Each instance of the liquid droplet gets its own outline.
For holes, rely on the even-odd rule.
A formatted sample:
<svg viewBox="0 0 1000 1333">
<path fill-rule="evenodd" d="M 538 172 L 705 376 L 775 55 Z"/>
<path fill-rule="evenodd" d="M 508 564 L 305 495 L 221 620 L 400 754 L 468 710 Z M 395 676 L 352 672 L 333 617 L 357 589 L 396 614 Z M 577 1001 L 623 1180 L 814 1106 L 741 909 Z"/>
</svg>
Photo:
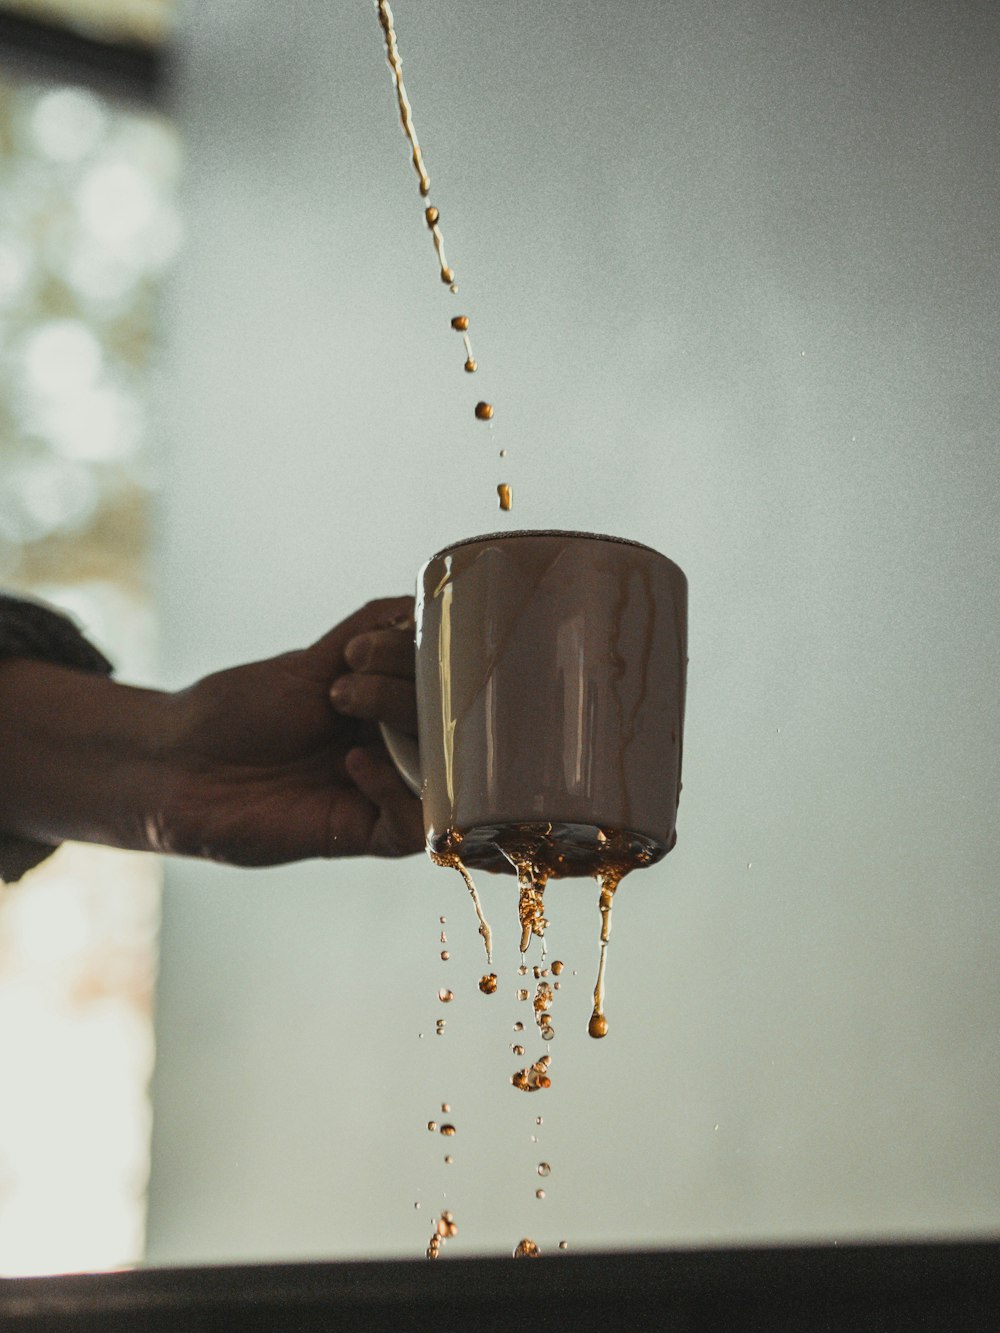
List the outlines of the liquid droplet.
<svg viewBox="0 0 1000 1333">
<path fill-rule="evenodd" d="M 477 362 L 472 358 L 468 358 L 464 364 L 464 368 L 467 373 L 475 373 L 477 370 Z"/>
<path fill-rule="evenodd" d="M 454 1137 L 457 1131 L 455 1127 L 452 1123 L 441 1124 L 440 1130 L 440 1134 L 447 1137 Z"/>
<path fill-rule="evenodd" d="M 517 993 L 517 997 L 519 1001 L 527 1001 L 529 997 L 529 991 L 526 989 L 520 989 Z"/>
<path fill-rule="evenodd" d="M 524 1023 L 518 1020 L 513 1026 L 513 1030 L 516 1032 L 522 1032 L 524 1029 Z"/>
<path fill-rule="evenodd" d="M 452 330 L 463 332 L 467 331 L 470 326 L 470 321 L 468 316 L 464 315 L 455 315 L 450 321 Z"/>
<path fill-rule="evenodd" d="M 452 269 L 445 265 L 441 270 L 441 279 L 444 284 L 449 285 L 453 283 L 455 275 Z"/>
<path fill-rule="evenodd" d="M 437 1123 L 433 1120 L 429 1120 L 427 1123 L 427 1127 L 428 1131 L 433 1132 L 437 1131 Z"/>
<path fill-rule="evenodd" d="M 450 1104 L 446 1103 L 441 1103 L 441 1110 L 443 1114 L 449 1114 L 451 1109 Z"/>
<path fill-rule="evenodd" d="M 555 960 L 550 967 L 554 976 L 560 976 L 564 968 L 564 963 L 559 960 Z"/>
<path fill-rule="evenodd" d="M 494 415 L 494 409 L 492 404 L 484 401 L 480 401 L 475 405 L 474 412 L 475 417 L 479 420 L 488 421 L 492 419 Z"/>
<path fill-rule="evenodd" d="M 517 1071 L 511 1076 L 511 1085 L 520 1090 L 529 1093 L 550 1088 L 552 1079 L 548 1076 L 549 1057 L 546 1055 L 527 1067 Z"/>
<path fill-rule="evenodd" d="M 442 961 L 448 961 L 450 957 L 449 951 L 445 950 L 440 952 L 440 957 Z"/>
<path fill-rule="evenodd" d="M 479 988 L 482 993 L 487 994 L 493 994 L 497 991 L 498 983 L 498 976 L 494 973 L 483 975 L 479 982 Z"/>
<path fill-rule="evenodd" d="M 543 1116 L 539 1116 L 535 1120 L 535 1124 L 540 1127 L 543 1123 Z"/>
<path fill-rule="evenodd" d="M 558 1244 L 559 1250 L 564 1251 L 568 1250 L 569 1246 L 567 1240 L 561 1240 Z"/>
<path fill-rule="evenodd" d="M 510 486 L 506 483 L 502 483 L 497 486 L 497 491 L 499 502 L 499 508 L 505 512 L 509 512 L 512 507 L 512 495 Z"/>
<path fill-rule="evenodd" d="M 588 1033 L 593 1038 L 602 1038 L 606 1036 L 608 1031 L 608 1025 L 606 1017 L 602 1014 L 595 1011 L 590 1018 L 588 1026 Z"/>
<path fill-rule="evenodd" d="M 523 1238 L 517 1245 L 513 1252 L 513 1257 L 518 1258 L 532 1258 L 541 1257 L 541 1252 L 537 1244 L 531 1238 Z"/>
<path fill-rule="evenodd" d="M 446 988 L 439 989 L 438 996 L 441 1003 L 450 1003 L 454 997 L 452 991 Z"/>
<path fill-rule="evenodd" d="M 548 1177 L 551 1172 L 550 1164 L 546 1162 L 540 1162 L 537 1167 L 537 1174 L 542 1177 Z"/>
<path fill-rule="evenodd" d="M 535 1195 L 536 1199 L 542 1200 L 546 1197 L 545 1190 L 540 1188 L 536 1191 Z"/>
<path fill-rule="evenodd" d="M 505 458 L 509 455 L 507 449 L 501 449 L 499 452 L 499 458 Z"/>
<path fill-rule="evenodd" d="M 443 1158 L 445 1164 L 449 1165 L 453 1164 L 453 1156 L 449 1154 L 450 1155 L 445 1155 L 444 1160 Z"/>
<path fill-rule="evenodd" d="M 425 217 L 428 227 L 434 227 L 439 221 L 440 217 L 439 210 L 433 206 L 428 206 L 425 210 Z"/>
</svg>

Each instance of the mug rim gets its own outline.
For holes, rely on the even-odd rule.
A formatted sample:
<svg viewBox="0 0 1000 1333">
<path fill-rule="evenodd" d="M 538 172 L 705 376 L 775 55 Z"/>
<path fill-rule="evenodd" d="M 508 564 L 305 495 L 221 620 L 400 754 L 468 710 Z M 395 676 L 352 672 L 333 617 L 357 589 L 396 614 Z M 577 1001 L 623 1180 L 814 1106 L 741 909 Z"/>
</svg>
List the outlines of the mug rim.
<svg viewBox="0 0 1000 1333">
<path fill-rule="evenodd" d="M 664 559 L 670 560 L 655 548 L 636 540 L 609 534 L 588 532 L 576 530 L 546 529 L 532 530 L 528 529 L 488 533 L 468 537 L 451 543 L 426 559 L 426 565 L 468 545 L 521 538 L 553 537 L 592 540 L 627 546 L 647 551 Z"/>
</svg>

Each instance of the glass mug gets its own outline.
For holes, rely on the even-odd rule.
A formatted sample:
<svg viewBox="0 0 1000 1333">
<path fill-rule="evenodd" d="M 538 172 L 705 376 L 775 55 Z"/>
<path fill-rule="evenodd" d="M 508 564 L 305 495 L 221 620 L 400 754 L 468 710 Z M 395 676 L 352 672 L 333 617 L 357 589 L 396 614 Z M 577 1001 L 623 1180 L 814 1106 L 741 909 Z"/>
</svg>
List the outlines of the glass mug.
<svg viewBox="0 0 1000 1333">
<path fill-rule="evenodd" d="M 431 557 L 418 573 L 415 628 L 418 741 L 383 726 L 384 741 L 404 780 L 422 800 L 427 848 L 434 857 L 459 858 L 466 866 L 510 872 L 510 849 L 528 850 L 539 869 L 556 876 L 594 874 L 605 864 L 610 845 L 631 864 L 651 864 L 674 847 L 680 786 L 687 655 L 687 579 L 678 565 L 648 546 L 615 537 L 564 531 L 524 531 L 468 538 Z"/>
</svg>

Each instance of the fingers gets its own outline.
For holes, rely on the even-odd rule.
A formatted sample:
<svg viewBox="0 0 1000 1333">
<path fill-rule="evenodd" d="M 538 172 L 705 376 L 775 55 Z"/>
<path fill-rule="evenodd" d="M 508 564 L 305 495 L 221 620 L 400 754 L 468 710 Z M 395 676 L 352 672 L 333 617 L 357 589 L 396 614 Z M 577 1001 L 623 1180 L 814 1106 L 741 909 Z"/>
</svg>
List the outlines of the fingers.
<svg viewBox="0 0 1000 1333">
<path fill-rule="evenodd" d="M 370 631 L 356 636 L 347 643 L 344 654 L 348 666 L 354 671 L 410 679 L 415 675 L 415 650 L 412 617 L 408 624 L 403 627 Z"/>
<path fill-rule="evenodd" d="M 344 650 L 350 641 L 360 635 L 412 622 L 414 599 L 408 596 L 373 600 L 340 623 L 305 651 L 305 657 L 313 663 L 318 673 L 329 681 L 348 668 Z"/>
<path fill-rule="evenodd" d="M 402 679 L 394 676 L 366 674 L 356 672 L 342 675 L 330 689 L 330 700 L 336 710 L 349 717 L 383 722 L 414 735 L 417 731 L 416 696 L 412 679 Z"/>
<path fill-rule="evenodd" d="M 424 845 L 423 822 L 420 801 L 409 792 L 381 747 L 359 747 L 350 751 L 346 758 L 347 770 L 359 793 L 370 805 L 363 851 L 370 855 L 399 856 L 419 851 Z M 351 804 L 347 810 L 349 825 L 344 842 L 357 842 L 361 831 L 358 822 L 362 815 L 358 804 Z M 335 836 L 333 847 L 336 856 L 337 840 Z"/>
</svg>

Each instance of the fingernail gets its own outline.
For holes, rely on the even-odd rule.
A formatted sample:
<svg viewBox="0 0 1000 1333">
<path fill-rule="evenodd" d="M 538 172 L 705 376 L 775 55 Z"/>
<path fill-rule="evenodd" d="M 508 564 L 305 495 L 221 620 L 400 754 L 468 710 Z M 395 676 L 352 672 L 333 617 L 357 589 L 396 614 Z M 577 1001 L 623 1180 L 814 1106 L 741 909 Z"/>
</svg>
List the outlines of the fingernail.
<svg viewBox="0 0 1000 1333">
<path fill-rule="evenodd" d="M 416 622 L 413 614 L 409 612 L 405 612 L 389 621 L 387 627 L 404 630 L 414 630 L 416 627 Z"/>
<path fill-rule="evenodd" d="M 372 646 L 370 640 L 363 636 L 359 636 L 348 643 L 345 649 L 345 659 L 354 670 L 364 670 L 369 665 L 372 655 Z"/>
<path fill-rule="evenodd" d="M 343 706 L 349 703 L 352 693 L 351 683 L 348 677 L 342 676 L 332 685 L 329 691 L 329 697 L 332 703 L 336 706 Z"/>
</svg>

